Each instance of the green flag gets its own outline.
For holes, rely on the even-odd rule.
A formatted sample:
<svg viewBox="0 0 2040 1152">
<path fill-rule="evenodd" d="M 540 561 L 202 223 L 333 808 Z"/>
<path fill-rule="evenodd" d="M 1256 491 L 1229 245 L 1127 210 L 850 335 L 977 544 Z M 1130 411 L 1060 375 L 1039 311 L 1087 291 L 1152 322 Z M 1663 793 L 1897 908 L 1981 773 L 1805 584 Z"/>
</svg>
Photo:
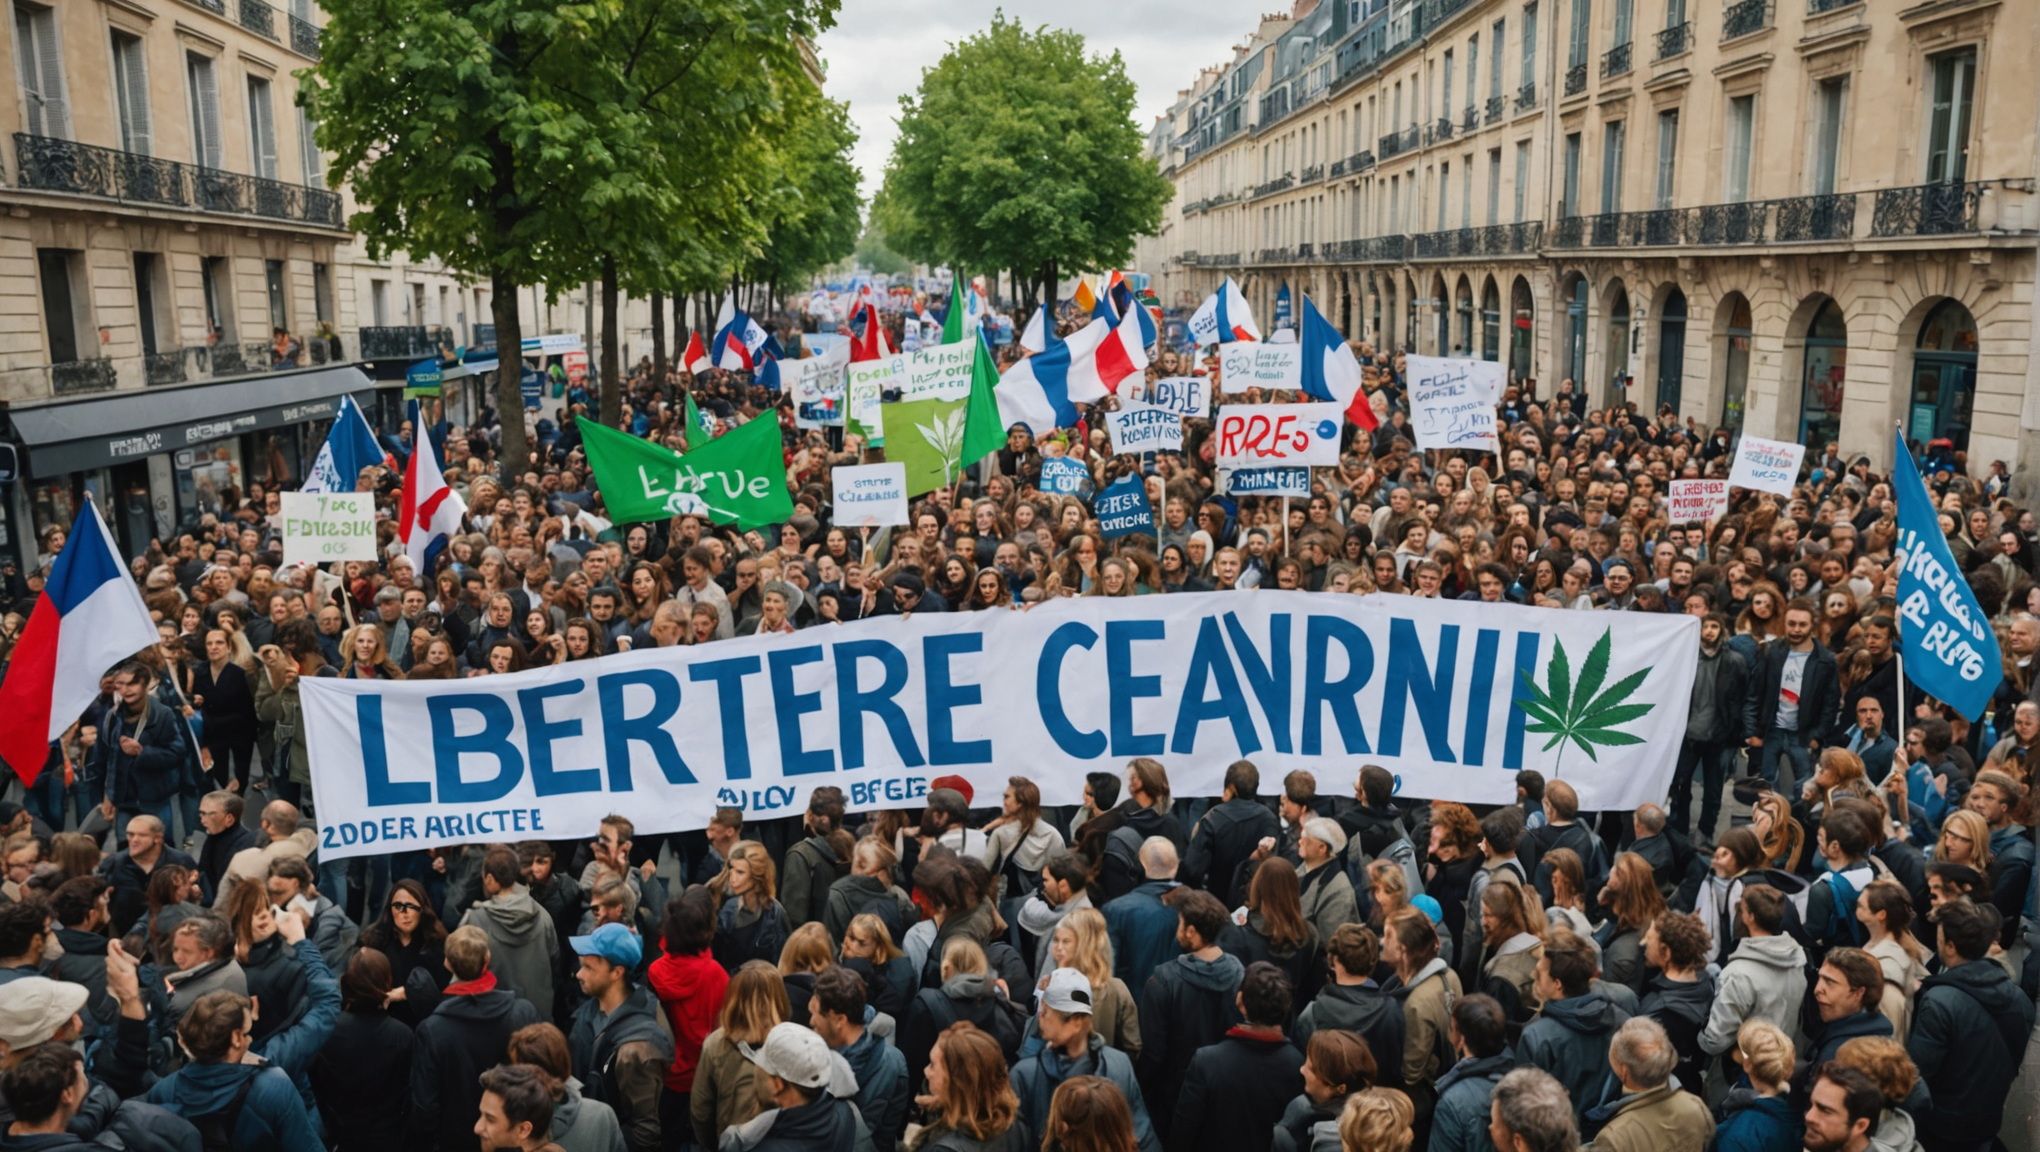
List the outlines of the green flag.
<svg viewBox="0 0 2040 1152">
<path fill-rule="evenodd" d="M 980 330 L 977 334 L 977 349 L 973 372 L 967 419 L 959 465 L 967 468 L 1002 447 L 1005 437 L 1005 430 L 994 391 L 999 379 L 994 357 Z"/>
<path fill-rule="evenodd" d="M 685 421 L 688 444 L 695 448 L 704 446 L 715 438 L 714 423 L 712 419 L 706 418 L 696 404 L 690 392 L 685 393 Z"/>
<path fill-rule="evenodd" d="M 961 471 L 1000 448 L 1005 434 L 993 390 L 998 378 L 988 347 L 977 339 L 969 395 L 953 400 L 929 398 L 888 403 L 881 406 L 887 458 L 906 465 L 909 496 L 953 485 Z"/>
<path fill-rule="evenodd" d="M 589 462 L 609 515 L 617 524 L 654 521 L 685 513 L 705 514 L 718 523 L 734 522 L 743 530 L 784 522 L 792 514 L 778 421 L 769 415 L 753 420 L 703 446 L 683 455 L 582 417 L 578 421 Z"/>
</svg>

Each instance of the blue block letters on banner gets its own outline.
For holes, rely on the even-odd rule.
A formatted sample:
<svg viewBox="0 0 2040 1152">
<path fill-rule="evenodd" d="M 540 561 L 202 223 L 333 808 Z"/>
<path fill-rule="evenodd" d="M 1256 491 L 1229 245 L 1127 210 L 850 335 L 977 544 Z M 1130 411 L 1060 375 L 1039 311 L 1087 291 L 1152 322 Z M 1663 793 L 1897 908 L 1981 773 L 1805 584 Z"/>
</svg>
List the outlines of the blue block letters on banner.
<svg viewBox="0 0 2040 1152">
<path fill-rule="evenodd" d="M 2003 678 L 2001 651 L 1994 630 L 1954 559 L 1940 528 L 1937 512 L 1901 434 L 1897 438 L 1891 484 L 1895 494 L 1899 535 L 1895 546 L 1904 556 L 1897 597 L 1900 650 L 1906 679 L 1974 721 L 1983 715 Z"/>
<path fill-rule="evenodd" d="M 841 786 L 853 811 L 916 806 L 936 776 L 959 774 L 990 796 L 1016 771 L 1032 777 L 1049 806 L 1079 803 L 1086 771 L 1118 771 L 1133 757 L 1161 758 L 1182 795 L 1218 795 L 1227 765 L 1250 756 L 1267 779 L 1304 767 L 1316 773 L 1323 794 L 1350 794 L 1360 765 L 1375 762 L 1402 776 L 1407 794 L 1489 804 L 1513 802 L 1516 771 L 1531 767 L 1575 785 L 1585 810 L 1628 810 L 1665 794 L 1683 735 L 1697 659 L 1699 621 L 1689 616 L 1562 612 L 1380 595 L 1327 596 L 1265 589 L 1254 592 L 1056 599 L 1027 612 L 925 613 L 695 647 L 647 649 L 505 675 L 446 682 L 310 679 L 300 683 L 325 859 L 483 840 L 564 839 L 593 834 L 603 815 L 624 811 L 645 834 L 702 828 L 718 805 L 739 807 L 754 819 L 799 814 L 816 785 Z"/>
</svg>

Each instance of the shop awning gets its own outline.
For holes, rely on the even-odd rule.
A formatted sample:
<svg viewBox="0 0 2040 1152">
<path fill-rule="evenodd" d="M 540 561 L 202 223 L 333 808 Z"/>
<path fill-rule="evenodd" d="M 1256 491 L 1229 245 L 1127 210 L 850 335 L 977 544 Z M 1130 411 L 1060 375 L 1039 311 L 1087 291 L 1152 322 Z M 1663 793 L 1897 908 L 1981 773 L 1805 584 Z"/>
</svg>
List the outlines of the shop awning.
<svg viewBox="0 0 2040 1152">
<path fill-rule="evenodd" d="M 252 432 L 333 417 L 341 395 L 371 391 L 376 383 L 358 367 L 343 365 L 98 395 L 81 399 L 10 405 L 8 414 L 28 453 L 27 475 L 42 479 L 138 459 Z"/>
</svg>

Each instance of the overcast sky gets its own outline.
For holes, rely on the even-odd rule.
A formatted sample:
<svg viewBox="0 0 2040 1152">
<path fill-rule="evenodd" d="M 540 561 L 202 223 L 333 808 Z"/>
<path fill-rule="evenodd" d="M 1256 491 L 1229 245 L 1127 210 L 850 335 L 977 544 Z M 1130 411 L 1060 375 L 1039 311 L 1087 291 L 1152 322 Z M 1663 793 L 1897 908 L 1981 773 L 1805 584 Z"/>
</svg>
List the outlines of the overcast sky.
<svg viewBox="0 0 2040 1152">
<path fill-rule="evenodd" d="M 985 0 L 933 4 L 920 0 L 846 0 L 839 12 L 837 26 L 820 37 L 819 45 L 828 69 L 827 90 L 834 98 L 847 100 L 860 137 L 856 155 L 867 199 L 879 187 L 895 136 L 899 97 L 917 90 L 923 69 L 936 65 L 951 44 L 988 26 L 999 3 Z M 1044 24 L 1076 30 L 1085 36 L 1088 50 L 1097 54 L 1117 48 L 1138 91 L 1136 121 L 1144 133 L 1181 88 L 1188 87 L 1202 67 L 1230 60 L 1232 46 L 1253 31 L 1260 11 L 1255 6 L 1209 0 L 1031 0 L 1026 5 L 1006 5 L 1033 26 Z"/>
</svg>

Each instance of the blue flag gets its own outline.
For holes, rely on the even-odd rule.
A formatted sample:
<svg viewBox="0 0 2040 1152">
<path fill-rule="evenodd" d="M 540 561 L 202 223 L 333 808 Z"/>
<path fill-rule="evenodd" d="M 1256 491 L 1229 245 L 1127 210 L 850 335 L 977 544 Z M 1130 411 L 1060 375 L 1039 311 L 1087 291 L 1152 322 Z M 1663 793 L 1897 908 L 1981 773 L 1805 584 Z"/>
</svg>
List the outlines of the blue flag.
<svg viewBox="0 0 2040 1152">
<path fill-rule="evenodd" d="M 1129 474 L 1105 488 L 1095 499 L 1094 511 L 1099 520 L 1102 534 L 1107 539 L 1133 534 L 1152 535 L 1155 530 L 1151 504 L 1142 477 L 1137 474 Z"/>
<path fill-rule="evenodd" d="M 351 397 L 343 396 L 334 421 L 301 489 L 306 492 L 354 493 L 361 470 L 371 465 L 388 464 L 384 450 L 362 412 Z"/>
<path fill-rule="evenodd" d="M 2000 647 L 1990 623 L 1956 564 L 1939 525 L 1938 513 L 1901 434 L 1895 432 L 1895 462 L 1891 481 L 1897 503 L 1898 549 L 1905 556 L 1898 587 L 1899 642 L 1905 676 L 1916 686 L 1973 721 L 1983 715 L 2003 677 Z"/>
</svg>

